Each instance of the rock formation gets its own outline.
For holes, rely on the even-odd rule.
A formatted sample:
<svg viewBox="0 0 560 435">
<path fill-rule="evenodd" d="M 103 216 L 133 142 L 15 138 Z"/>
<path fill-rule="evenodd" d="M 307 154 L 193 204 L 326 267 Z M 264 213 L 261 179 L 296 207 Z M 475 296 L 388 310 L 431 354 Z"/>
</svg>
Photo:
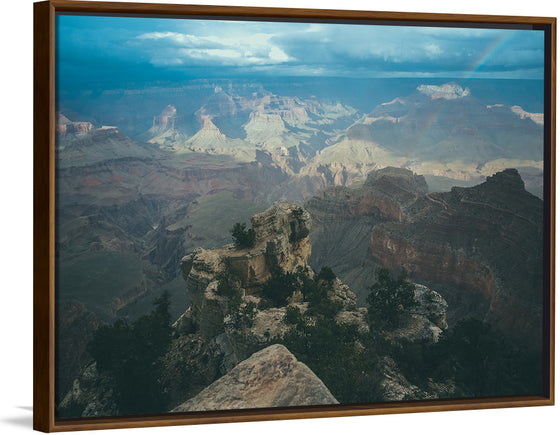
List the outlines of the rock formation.
<svg viewBox="0 0 560 435">
<path fill-rule="evenodd" d="M 73 122 L 69 119 L 63 114 L 57 111 L 56 124 L 55 130 L 59 138 L 68 135 L 74 136 L 78 136 L 86 134 L 94 128 L 92 122 L 82 121 Z"/>
<path fill-rule="evenodd" d="M 471 95 L 470 90 L 453 83 L 440 85 L 425 84 L 418 86 L 415 92 L 378 105 L 339 135 L 330 135 L 316 155 L 301 170 L 302 175 L 315 179 L 322 175 L 331 182 L 324 185 L 349 185 L 364 179 L 368 172 L 388 166 L 408 167 L 415 172 L 430 176 L 427 180 L 432 190 L 444 191 L 451 187 L 448 183 L 462 181 L 472 186 L 496 172 L 515 166 L 533 193 L 542 198 L 542 146 L 543 142 L 542 113 L 529 113 L 518 107 L 504 107 L 497 105 L 486 105 Z M 439 183 L 446 183 L 442 189 Z M 499 129 L 500 135 L 494 134 Z"/>
<path fill-rule="evenodd" d="M 172 316 L 176 320 L 189 304 L 181 285 L 179 261 L 189 251 L 182 264 L 194 302 L 176 325 L 176 337 L 166 359 L 165 389 L 172 391 L 172 406 L 183 403 L 259 349 L 281 339 L 293 327 L 284 320 L 296 308 L 311 326 L 315 319 L 302 292 L 293 292 L 284 304 L 271 305 L 261 293 L 274 272 L 302 274 L 322 289 L 311 268 L 331 267 L 339 277 L 323 297 L 341 309 L 333 317 L 339 323 L 354 325 L 365 335 L 369 327 L 365 297 L 379 267 L 406 268 L 413 280 L 438 291 L 450 304 L 445 321 L 452 325 L 462 317 L 474 314 L 527 343 L 538 343 L 542 312 L 540 296 L 543 233 L 538 229 L 543 217 L 542 204 L 524 191 L 519 173 L 528 191 L 542 192 L 542 114 L 480 101 L 456 85 L 420 86 L 411 96 L 395 98 L 384 91 L 388 102 L 375 107 L 371 95 L 353 84 L 352 91 L 332 86 L 334 81 L 296 87 L 298 96 L 285 92 L 289 83 L 271 83 L 274 94 L 255 82 L 202 80 L 175 89 L 155 88 L 93 94 L 76 107 L 77 98 L 61 95 L 65 115 L 57 113 L 57 261 L 67 279 L 58 280 L 59 304 L 78 301 L 105 323 L 121 315 L 133 319 L 148 310 L 155 291 L 169 287 L 174 293 Z M 227 243 L 232 222 L 247 222 L 251 215 L 277 201 L 306 201 L 314 195 L 299 217 L 291 214 L 298 208 L 274 208 L 252 221 L 257 243 L 250 249 L 221 248 L 193 251 L 195 247 L 212 248 Z M 393 332 L 393 342 L 435 340 L 444 323 L 430 312 L 408 313 L 410 323 Z M 67 391 L 85 355 L 65 355 L 60 367 L 69 373 L 60 388 Z M 238 278 L 233 279 L 234 296 L 221 292 L 226 257 Z M 65 327 L 59 329 L 82 354 L 86 337 L 76 337 Z M 507 170 L 479 186 L 449 191 L 452 185 L 471 186 L 508 167 L 518 167 L 518 174 Z M 98 279 L 82 279 L 96 263 L 110 271 Z M 399 168 L 381 170 L 386 166 L 409 167 L 425 178 Z M 69 318 L 76 331 L 84 330 Z M 100 127 L 102 121 L 118 127 Z M 337 185 L 323 193 L 317 191 Z"/>
<path fill-rule="evenodd" d="M 449 319 L 453 322 L 465 316 L 472 316 L 487 320 L 504 333 L 532 346 L 540 344 L 540 321 L 542 313 L 542 231 L 543 205 L 541 200 L 525 191 L 523 182 L 516 169 L 509 169 L 488 178 L 486 182 L 472 188 L 454 188 L 448 193 L 428 193 L 424 179 L 405 169 L 385 169 L 371 174 L 361 188 L 333 188 L 310 200 L 306 206 L 315 222 L 311 235 L 315 247 L 311 265 L 328 264 L 364 298 L 363 288 L 372 283 L 375 277 L 364 272 L 381 266 L 391 269 L 406 269 L 414 281 L 425 284 L 442 294 L 450 305 Z"/>
<path fill-rule="evenodd" d="M 229 138 L 224 134 L 220 130 L 213 122 L 209 116 L 203 115 L 201 118 L 202 124 L 202 128 L 193 136 L 186 140 L 184 144 L 175 147 L 179 150 L 185 146 L 194 151 L 199 152 L 211 152 L 219 154 L 224 154 L 236 152 L 240 152 L 244 148 L 252 148 L 242 140 Z M 253 152 L 253 159 L 254 157 L 254 150 Z"/>
<path fill-rule="evenodd" d="M 442 98 L 448 100 L 470 96 L 470 89 L 467 87 L 463 89 L 462 87 L 457 84 L 452 82 L 440 86 L 434 85 L 421 85 L 417 87 L 417 90 L 433 99 L 437 99 Z"/>
<path fill-rule="evenodd" d="M 233 244 L 211 250 L 198 249 L 182 259 L 181 266 L 191 304 L 174 325 L 174 338 L 161 362 L 163 370 L 159 381 L 165 390 L 172 410 L 176 412 L 229 409 L 332 404 L 338 403 L 334 395 L 308 366 L 298 360 L 281 344 L 287 335 L 297 333 L 296 327 L 312 328 L 330 317 L 330 329 L 338 325 L 341 331 L 355 331 L 349 348 L 360 358 L 371 331 L 366 307 L 357 307 L 357 296 L 341 280 L 322 270 L 317 275 L 307 264 L 311 251 L 310 239 L 311 217 L 305 209 L 291 203 L 278 203 L 251 218 L 254 243 L 251 247 L 237 247 Z M 398 327 L 375 332 L 397 347 L 407 343 L 428 342 L 435 343 L 446 326 L 446 303 L 440 295 L 419 284 L 415 290 L 415 306 L 402 315 Z M 62 415 L 96 416 L 117 413 L 110 381 L 92 363 L 86 366 L 62 401 L 59 408 Z M 412 390 L 419 397 L 437 397 L 437 392 L 426 390 L 409 382 L 390 357 L 379 362 L 379 374 L 369 387 L 390 400 L 394 397 L 409 397 Z M 312 309 L 310 295 L 299 290 L 291 290 L 280 305 L 271 307 L 265 290 L 270 281 L 281 277 L 310 282 L 323 300 L 316 300 Z M 412 176 L 400 181 L 406 186 L 422 186 L 422 179 Z M 288 320 L 288 313 L 297 313 L 297 319 Z M 325 302 L 331 311 L 320 311 Z M 383 194 L 390 195 L 392 191 L 388 189 Z M 372 176 L 372 182 L 380 177 Z M 392 210 L 388 216 L 396 216 Z M 290 281 L 279 281 L 286 285 Z"/>
<path fill-rule="evenodd" d="M 180 412 L 258 408 L 319 405 L 337 404 L 338 402 L 319 378 L 304 364 L 300 362 L 283 346 L 276 344 L 255 353 L 232 369 L 229 373 L 217 380 L 197 395 L 175 408 L 172 412 Z"/>
<path fill-rule="evenodd" d="M 308 274 L 314 273 L 307 267 L 307 260 L 312 252 L 308 236 L 311 224 L 309 214 L 298 206 L 287 203 L 278 203 L 264 212 L 252 217 L 252 229 L 255 233 L 255 244 L 252 248 L 236 249 L 234 245 L 227 245 L 220 249 L 208 250 L 198 249 L 183 258 L 181 265 L 191 303 L 188 309 L 176 323 L 179 330 L 195 332 L 208 340 L 215 342 L 223 356 L 220 366 L 223 374 L 272 339 L 280 338 L 288 328 L 283 321 L 286 311 L 285 307 L 258 309 L 262 288 L 273 272 L 290 273 L 301 270 Z M 241 299 L 238 305 L 232 313 L 231 296 L 222 294 L 218 289 L 220 277 L 226 272 L 226 264 L 240 280 L 239 287 Z M 250 325 L 240 326 L 240 314 L 254 306 Z"/>
<path fill-rule="evenodd" d="M 380 400 L 385 401 L 424 400 L 455 397 L 456 391 L 455 384 L 451 381 L 437 383 L 430 379 L 422 388 L 409 381 L 402 373 L 396 362 L 391 358 L 386 356 L 381 358 L 377 368 L 379 377 L 379 382 L 377 387 L 380 395 Z"/>
<path fill-rule="evenodd" d="M 240 396 L 239 390 L 260 390 L 261 386 L 253 383 L 252 378 L 241 381 L 237 373 L 238 368 L 253 364 L 253 356 L 244 362 L 240 362 L 273 340 L 280 340 L 292 328 L 285 320 L 288 307 L 296 308 L 303 315 L 307 316 L 308 304 L 296 292 L 281 307 L 261 308 L 263 285 L 273 276 L 273 270 L 289 273 L 301 272 L 316 280 L 316 276 L 306 263 L 312 251 L 308 234 L 311 228 L 310 214 L 298 206 L 287 203 L 278 203 L 252 218 L 252 228 L 255 233 L 255 244 L 253 248 L 237 249 L 232 245 L 213 250 L 197 250 L 182 259 L 182 269 L 192 304 L 176 324 L 177 331 L 188 336 L 193 332 L 212 348 L 213 355 L 219 354 L 218 371 L 226 376 L 177 409 L 183 411 L 248 406 L 255 403 L 245 398 L 237 402 L 233 399 Z M 442 331 L 447 329 L 446 316 L 447 305 L 442 296 L 422 285 L 416 285 L 414 309 L 403 314 L 399 327 L 382 332 L 384 338 L 398 343 L 437 342 Z M 318 285 L 324 287 L 326 297 L 339 308 L 333 320 L 340 324 L 355 325 L 359 334 L 370 334 L 367 308 L 357 306 L 357 297 L 338 277 L 329 282 L 319 280 Z M 254 307 L 250 323 L 240 323 L 236 314 L 231 312 L 231 297 L 219 293 L 219 277 L 224 275 L 227 263 L 235 271 L 240 280 L 242 295 L 237 311 L 242 312 L 250 306 Z M 409 189 L 399 197 L 404 202 L 412 202 L 426 187 L 422 178 L 411 174 L 398 182 Z M 381 182 L 376 197 L 383 198 L 399 193 L 398 189 L 382 181 L 382 174 L 373 174 L 368 182 Z M 402 215 L 390 208 L 379 212 L 395 219 Z M 266 399 L 254 406 L 272 406 L 273 401 L 265 394 Z M 300 403 L 311 404 L 313 400 L 302 397 Z M 386 175 L 392 177 L 394 170 L 387 169 Z M 260 351 L 255 356 L 261 359 L 264 351 Z M 353 205 L 359 210 L 365 209 L 358 204 Z M 315 322 L 312 314 L 308 322 Z M 362 345 L 356 342 L 358 351 Z M 412 195 L 410 190 L 419 192 Z"/>
</svg>

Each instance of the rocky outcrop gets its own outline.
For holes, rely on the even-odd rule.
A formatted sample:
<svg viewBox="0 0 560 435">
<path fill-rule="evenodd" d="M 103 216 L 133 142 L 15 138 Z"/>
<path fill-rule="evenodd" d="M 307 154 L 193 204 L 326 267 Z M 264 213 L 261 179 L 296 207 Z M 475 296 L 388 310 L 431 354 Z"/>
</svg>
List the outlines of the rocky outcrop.
<svg viewBox="0 0 560 435">
<path fill-rule="evenodd" d="M 190 306 L 182 321 L 190 322 L 206 337 L 215 336 L 224 330 L 223 320 L 228 308 L 228 298 L 218 293 L 218 276 L 225 271 L 225 257 L 241 279 L 241 283 L 245 296 L 258 295 L 265 281 L 270 278 L 273 268 L 277 268 L 283 272 L 293 272 L 299 268 L 307 268 L 307 261 L 311 253 L 311 246 L 308 235 L 311 223 L 309 214 L 299 206 L 287 203 L 278 203 L 262 213 L 252 216 L 252 229 L 255 233 L 255 246 L 247 249 L 236 249 L 234 245 L 227 245 L 221 249 L 209 250 L 198 249 L 181 260 L 181 267 L 191 302 Z"/>
<path fill-rule="evenodd" d="M 397 328 L 387 331 L 385 335 L 388 339 L 398 342 L 400 341 L 428 343 L 437 343 L 442 332 L 448 328 L 446 317 L 448 305 L 444 298 L 438 293 L 420 284 L 416 284 L 414 292 L 414 305 L 405 316 L 402 316 L 402 321 Z"/>
<path fill-rule="evenodd" d="M 336 277 L 329 281 L 318 278 L 306 262 L 312 252 L 308 234 L 311 227 L 311 220 L 308 212 L 299 206 L 288 203 L 277 203 L 264 212 L 255 215 L 251 220 L 256 242 L 252 248 L 236 249 L 234 245 L 227 245 L 220 249 L 208 250 L 198 249 L 183 258 L 181 266 L 191 304 L 175 325 L 178 334 L 189 336 L 194 334 L 202 339 L 204 352 L 220 356 L 212 364 L 222 374 L 226 374 L 235 366 L 255 352 L 277 340 L 281 340 L 291 327 L 286 321 L 287 307 L 295 307 L 304 316 L 309 306 L 300 291 L 294 291 L 282 306 L 272 306 L 262 294 L 264 285 L 274 277 L 289 274 L 303 276 L 317 284 L 324 294 L 340 311 L 336 318 L 337 323 L 355 324 L 361 333 L 368 332 L 367 310 L 356 308 L 356 295 Z M 233 295 L 220 289 L 227 276 L 233 277 Z M 308 320 L 313 323 L 313 314 Z"/>
<path fill-rule="evenodd" d="M 249 358 L 239 364 L 227 374 L 213 383 L 196 396 L 175 408 L 171 412 L 182 412 L 237 409 L 319 405 L 337 404 L 337 401 L 319 378 L 304 364 L 300 362 L 282 345 L 272 345 L 254 354 Z"/>
<path fill-rule="evenodd" d="M 368 312 L 367 308 L 363 307 L 358 307 L 351 310 L 346 310 L 344 309 L 337 313 L 335 317 L 335 321 L 340 324 L 356 325 L 360 334 L 365 334 L 369 333 L 370 329 L 368 319 Z"/>
<path fill-rule="evenodd" d="M 356 308 L 357 300 L 356 295 L 351 291 L 347 285 L 343 283 L 340 279 L 336 278 L 329 282 L 322 280 L 318 283 L 326 288 L 329 299 L 336 303 L 340 304 L 341 308 L 348 310 L 352 310 Z"/>
<path fill-rule="evenodd" d="M 449 328 L 446 319 L 448 305 L 445 299 L 438 293 L 420 284 L 415 284 L 414 295 L 414 305 L 401 315 L 398 325 L 393 328 L 387 328 L 380 334 L 397 348 L 405 347 L 411 344 L 430 345 L 437 343 L 442 333 Z M 423 379 L 420 384 L 416 385 L 405 376 L 394 359 L 389 354 L 381 357 L 377 363 L 377 372 L 379 377 L 376 387 L 381 400 L 392 401 L 437 399 L 438 398 L 453 397 L 456 393 L 455 383 L 451 378 L 441 382 L 436 382 L 432 379 Z"/>
<path fill-rule="evenodd" d="M 199 249 L 183 258 L 181 264 L 182 271 L 187 283 L 187 290 L 195 300 L 209 284 L 210 280 L 223 270 L 222 258 L 227 257 L 231 260 L 232 267 L 241 274 L 243 287 L 250 292 L 255 289 L 271 276 L 271 267 L 278 267 L 284 272 L 291 272 L 300 267 L 307 268 L 307 261 L 311 253 L 311 246 L 308 235 L 311 227 L 311 220 L 308 212 L 298 206 L 288 203 L 277 203 L 264 212 L 251 217 L 252 229 L 255 234 L 255 246 L 247 249 L 236 249 L 234 245 L 228 245 L 220 249 L 212 250 L 205 250 Z"/>
</svg>

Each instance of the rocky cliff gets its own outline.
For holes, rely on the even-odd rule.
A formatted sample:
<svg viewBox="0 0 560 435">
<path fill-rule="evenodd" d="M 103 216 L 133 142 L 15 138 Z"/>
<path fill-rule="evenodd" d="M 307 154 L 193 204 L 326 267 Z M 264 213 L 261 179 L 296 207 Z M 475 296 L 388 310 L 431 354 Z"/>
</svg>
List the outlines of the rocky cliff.
<svg viewBox="0 0 560 435">
<path fill-rule="evenodd" d="M 100 163 L 101 162 L 127 158 L 149 159 L 158 157 L 159 153 L 154 147 L 133 140 L 122 133 L 117 127 L 105 126 L 98 128 L 93 128 L 88 122 L 89 126 L 80 131 L 80 134 L 63 135 L 59 135 L 57 139 L 57 146 L 58 150 L 57 161 L 57 167 L 63 169 L 71 167 L 83 167 Z M 67 131 L 71 127 L 67 124 Z"/>
<path fill-rule="evenodd" d="M 542 234 L 543 202 L 524 189 L 523 181 L 515 169 L 509 169 L 489 177 L 486 182 L 471 188 L 454 188 L 448 193 L 428 193 L 423 179 L 406 170 L 391 169 L 373 172 L 362 187 L 355 189 L 342 188 L 330 189 L 309 201 L 306 206 L 316 222 L 311 234 L 314 246 L 314 257 L 310 264 L 329 264 L 363 296 L 363 289 L 373 281 L 374 275 L 363 273 L 363 265 L 393 269 L 405 268 L 416 282 L 424 283 L 442 294 L 450 304 L 449 320 L 453 323 L 459 318 L 473 316 L 486 320 L 508 335 L 531 345 L 539 345 L 542 310 Z M 346 239 L 355 240 L 354 232 L 361 235 L 354 245 Z"/>
</svg>

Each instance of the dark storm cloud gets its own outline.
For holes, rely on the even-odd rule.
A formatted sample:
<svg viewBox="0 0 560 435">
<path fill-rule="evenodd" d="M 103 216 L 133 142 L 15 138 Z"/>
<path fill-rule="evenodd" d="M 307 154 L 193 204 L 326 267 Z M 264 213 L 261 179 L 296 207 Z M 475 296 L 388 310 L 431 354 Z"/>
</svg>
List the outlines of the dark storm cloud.
<svg viewBox="0 0 560 435">
<path fill-rule="evenodd" d="M 543 78 L 544 36 L 541 31 L 494 29 L 481 29 L 294 23 L 238 22 L 198 20 L 147 19 L 138 18 L 59 16 L 58 21 L 58 67 L 60 78 L 70 82 L 83 79 L 103 81 L 125 77 L 128 81 L 173 80 L 203 77 L 258 75 L 373 77 L 460 77 L 483 78 Z"/>
</svg>

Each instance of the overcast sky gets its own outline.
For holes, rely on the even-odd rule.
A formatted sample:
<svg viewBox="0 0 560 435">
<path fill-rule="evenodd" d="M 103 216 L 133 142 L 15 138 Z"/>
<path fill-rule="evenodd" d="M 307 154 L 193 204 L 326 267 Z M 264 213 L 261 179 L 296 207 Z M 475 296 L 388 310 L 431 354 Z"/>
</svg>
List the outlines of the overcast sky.
<svg viewBox="0 0 560 435">
<path fill-rule="evenodd" d="M 91 17 L 62 15 L 57 17 L 57 69 L 60 74 L 60 86 L 82 80 L 100 83 L 124 81 L 139 83 L 158 80 L 181 80 L 204 77 L 289 76 L 365 77 L 422 77 L 543 79 L 544 36 L 542 31 L 528 30 L 450 28 L 333 24 L 254 22 L 116 17 Z"/>
</svg>

